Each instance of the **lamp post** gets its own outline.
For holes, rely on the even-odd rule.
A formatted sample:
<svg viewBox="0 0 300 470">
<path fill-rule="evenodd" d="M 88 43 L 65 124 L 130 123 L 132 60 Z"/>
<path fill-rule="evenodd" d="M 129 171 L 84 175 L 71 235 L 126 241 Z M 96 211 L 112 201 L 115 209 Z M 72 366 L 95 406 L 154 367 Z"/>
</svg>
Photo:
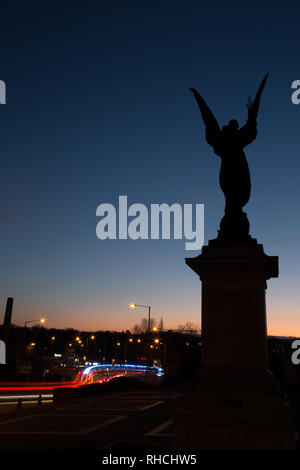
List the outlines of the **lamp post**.
<svg viewBox="0 0 300 470">
<path fill-rule="evenodd" d="M 40 319 L 28 320 L 24 322 L 24 333 L 23 338 L 22 351 L 22 355 L 23 357 L 23 352 L 25 344 L 26 330 L 27 324 L 30 323 L 38 322 L 42 324 L 44 324 L 46 322 L 45 318 L 41 317 Z"/>
<path fill-rule="evenodd" d="M 86 340 L 86 349 L 85 347 L 86 352 L 86 356 L 88 356 L 89 339 L 89 335 Z M 95 340 L 95 336 L 93 334 L 92 336 L 91 334 L 90 338 L 93 342 Z"/>
<path fill-rule="evenodd" d="M 130 306 L 130 308 L 134 308 L 138 307 L 147 308 L 148 310 L 148 320 L 147 329 L 147 333 L 150 333 L 150 322 L 151 310 L 151 306 L 142 305 L 133 303 L 131 303 Z"/>
<path fill-rule="evenodd" d="M 24 325 L 26 329 L 26 326 L 28 323 L 37 322 L 44 324 L 46 322 L 45 318 L 41 317 L 43 318 L 31 320 L 30 321 L 26 321 L 25 320 Z"/>
<path fill-rule="evenodd" d="M 56 336 L 52 336 L 51 339 L 50 348 L 50 352 L 52 356 L 53 349 L 53 345 L 56 338 L 54 337 Z"/>
<path fill-rule="evenodd" d="M 151 310 L 151 306 L 149 305 L 144 305 L 132 303 L 130 304 L 130 308 L 137 308 L 135 307 L 147 308 L 148 310 L 148 317 L 147 332 L 150 337 L 150 326 Z M 146 367 L 145 381 L 146 385 L 148 382 L 148 370 Z"/>
</svg>

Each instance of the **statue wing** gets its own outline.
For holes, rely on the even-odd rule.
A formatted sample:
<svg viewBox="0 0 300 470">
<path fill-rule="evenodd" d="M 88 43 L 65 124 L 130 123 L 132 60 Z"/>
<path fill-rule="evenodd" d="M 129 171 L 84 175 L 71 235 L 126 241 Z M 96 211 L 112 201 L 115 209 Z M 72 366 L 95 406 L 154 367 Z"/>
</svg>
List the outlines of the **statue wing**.
<svg viewBox="0 0 300 470">
<path fill-rule="evenodd" d="M 248 119 L 246 123 L 238 132 L 241 143 L 243 147 L 250 144 L 255 139 L 257 134 L 256 121 L 259 107 L 260 103 L 260 99 L 268 77 L 269 73 L 266 74 L 261 83 L 258 90 L 254 100 L 248 107 Z"/>
<path fill-rule="evenodd" d="M 206 142 L 213 147 L 215 146 L 218 138 L 220 137 L 221 133 L 219 125 L 215 117 L 205 101 L 200 95 L 194 88 L 190 88 L 199 106 L 200 110 L 206 129 Z"/>
<path fill-rule="evenodd" d="M 248 112 L 249 117 L 256 120 L 258 112 L 260 101 L 261 96 L 267 80 L 269 73 L 267 73 L 263 79 L 260 85 L 253 103 Z"/>
</svg>

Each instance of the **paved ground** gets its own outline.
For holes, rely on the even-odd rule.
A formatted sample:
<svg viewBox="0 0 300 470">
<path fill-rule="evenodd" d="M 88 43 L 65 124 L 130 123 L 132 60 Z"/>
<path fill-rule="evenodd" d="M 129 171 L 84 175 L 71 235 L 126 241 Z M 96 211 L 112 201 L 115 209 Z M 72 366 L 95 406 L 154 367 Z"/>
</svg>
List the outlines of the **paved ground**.
<svg viewBox="0 0 300 470">
<path fill-rule="evenodd" d="M 74 398 L 70 401 L 38 406 L 29 404 L 21 410 L 17 410 L 15 404 L 13 409 L 6 408 L 6 413 L 0 413 L 0 450 L 48 450 L 52 449 L 73 450 L 101 450 L 110 449 L 122 442 L 139 447 L 162 446 L 167 448 L 172 446 L 172 424 L 171 415 L 174 408 L 179 402 L 180 394 L 175 390 L 162 391 L 152 390 L 140 391 L 126 391 L 118 393 L 109 392 L 84 398 Z"/>
<path fill-rule="evenodd" d="M 0 454 L 2 461 L 6 455 L 11 463 L 23 465 L 24 461 L 31 468 L 41 468 L 46 462 L 62 469 L 62 463 L 74 468 L 84 468 L 90 464 L 101 464 L 102 456 L 114 455 L 134 456 L 151 452 L 156 455 L 175 454 L 172 444 L 172 415 L 174 408 L 180 403 L 180 394 L 177 387 L 173 389 L 157 389 L 113 392 L 109 391 L 88 397 L 76 398 L 55 403 L 48 403 L 38 407 L 36 402 L 26 404 L 22 410 L 17 410 L 15 405 L 0 405 L 0 433 Z M 197 458 L 197 467 L 211 463 L 221 452 L 201 452 Z M 233 452 L 222 453 L 222 459 L 229 459 L 229 463 L 237 460 L 244 464 L 245 453 Z M 275 457 L 284 466 L 291 456 L 284 453 L 281 460 L 280 453 L 267 454 L 268 459 Z M 252 458 L 252 464 L 256 465 L 262 454 L 248 453 L 246 459 Z M 300 403 L 298 391 L 291 401 L 293 405 Z"/>
</svg>

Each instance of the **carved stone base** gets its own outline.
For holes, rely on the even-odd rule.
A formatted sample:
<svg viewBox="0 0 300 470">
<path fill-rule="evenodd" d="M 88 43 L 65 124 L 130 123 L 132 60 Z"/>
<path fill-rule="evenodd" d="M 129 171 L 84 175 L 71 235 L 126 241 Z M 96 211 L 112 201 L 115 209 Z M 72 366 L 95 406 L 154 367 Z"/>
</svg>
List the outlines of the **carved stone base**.
<svg viewBox="0 0 300 470">
<path fill-rule="evenodd" d="M 185 259 L 188 266 L 199 275 L 202 282 L 202 366 L 198 376 L 184 392 L 181 407 L 174 413 L 174 424 L 175 446 L 182 449 L 294 449 L 294 429 L 286 413 L 283 399 L 267 370 L 265 289 L 267 279 L 278 276 L 278 258 L 274 256 L 267 256 L 260 245 L 253 238 L 246 243 L 235 244 L 217 240 L 210 241 L 208 246 L 203 247 L 202 254 L 195 258 Z"/>
</svg>

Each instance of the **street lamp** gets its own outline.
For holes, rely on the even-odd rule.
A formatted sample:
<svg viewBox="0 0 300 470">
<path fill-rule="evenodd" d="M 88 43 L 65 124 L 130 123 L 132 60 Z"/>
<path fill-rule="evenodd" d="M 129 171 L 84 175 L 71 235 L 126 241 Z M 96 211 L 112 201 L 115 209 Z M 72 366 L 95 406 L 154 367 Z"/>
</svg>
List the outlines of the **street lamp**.
<svg viewBox="0 0 300 470">
<path fill-rule="evenodd" d="M 38 322 L 42 324 L 44 324 L 46 322 L 45 318 L 41 317 L 43 318 L 31 320 L 29 321 L 25 321 L 24 323 L 25 328 L 27 324 L 30 323 L 34 322 Z"/>
<path fill-rule="evenodd" d="M 51 338 L 50 349 L 51 354 L 53 350 L 53 345 L 56 338 L 54 337 L 56 336 L 52 336 Z"/>
<path fill-rule="evenodd" d="M 90 337 L 87 337 L 86 342 L 86 355 L 88 355 L 89 338 Z M 95 336 L 93 334 L 92 336 L 91 334 L 90 338 L 93 342 L 95 340 Z"/>
<path fill-rule="evenodd" d="M 47 320 L 43 317 L 39 318 L 41 319 L 28 320 L 24 322 L 24 329 L 23 340 L 22 344 L 21 357 L 23 356 L 23 350 L 25 346 L 26 330 L 27 324 L 30 323 L 38 322 L 42 324 L 44 324 L 46 321 Z"/>
<path fill-rule="evenodd" d="M 142 305 L 133 303 L 131 303 L 130 306 L 130 308 L 134 308 L 138 307 L 147 308 L 148 310 L 148 320 L 147 333 L 151 332 L 150 331 L 150 318 L 151 310 L 151 306 Z"/>
</svg>

